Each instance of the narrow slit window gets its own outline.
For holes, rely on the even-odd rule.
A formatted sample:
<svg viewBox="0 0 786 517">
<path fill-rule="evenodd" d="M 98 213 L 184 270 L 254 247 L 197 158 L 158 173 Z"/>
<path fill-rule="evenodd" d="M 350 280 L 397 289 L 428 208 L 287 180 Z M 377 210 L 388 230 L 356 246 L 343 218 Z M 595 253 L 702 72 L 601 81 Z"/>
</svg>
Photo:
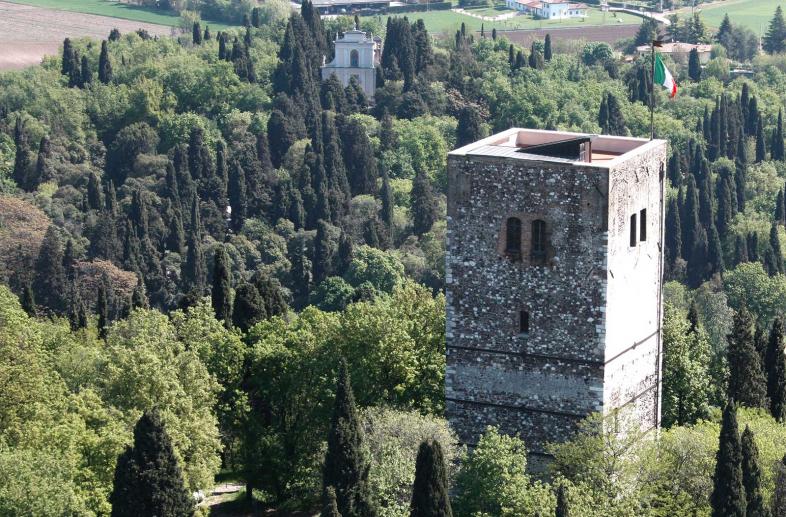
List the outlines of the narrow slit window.
<svg viewBox="0 0 786 517">
<path fill-rule="evenodd" d="M 531 254 L 533 258 L 545 258 L 546 254 L 546 224 L 544 220 L 537 219 L 532 222 L 532 231 Z"/>
<path fill-rule="evenodd" d="M 630 247 L 635 247 L 637 243 L 637 216 L 635 213 L 630 216 L 630 241 L 629 243 Z"/>
<path fill-rule="evenodd" d="M 529 333 L 529 312 L 525 310 L 521 310 L 519 314 L 519 333 L 524 334 Z"/>
<path fill-rule="evenodd" d="M 646 209 L 641 209 L 639 216 L 639 222 L 640 226 L 639 231 L 639 241 L 647 241 L 647 226 Z"/>
<path fill-rule="evenodd" d="M 505 249 L 506 253 L 518 256 L 521 252 L 521 232 L 522 228 L 521 219 L 514 217 L 507 218 L 506 227 L 506 244 Z"/>
</svg>

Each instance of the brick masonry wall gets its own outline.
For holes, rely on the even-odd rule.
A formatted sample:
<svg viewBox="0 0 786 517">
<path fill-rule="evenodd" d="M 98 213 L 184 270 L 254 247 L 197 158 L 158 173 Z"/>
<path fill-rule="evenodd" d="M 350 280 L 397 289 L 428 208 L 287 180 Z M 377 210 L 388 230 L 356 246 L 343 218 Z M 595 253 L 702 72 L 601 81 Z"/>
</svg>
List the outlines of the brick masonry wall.
<svg viewBox="0 0 786 517">
<path fill-rule="evenodd" d="M 651 415 L 645 426 L 655 424 L 657 389 L 657 368 L 659 341 L 657 333 L 644 345 L 631 348 L 623 316 L 610 318 L 615 328 L 607 329 L 608 309 L 632 302 L 627 296 L 608 304 L 608 296 L 619 296 L 639 265 L 654 257 L 657 267 L 657 246 L 660 224 L 656 216 L 659 194 L 634 195 L 629 189 L 651 189 L 654 183 L 633 181 L 636 171 L 657 158 L 651 153 L 611 170 L 565 164 L 473 156 L 449 156 L 448 230 L 446 259 L 447 331 L 447 363 L 446 382 L 447 414 L 463 442 L 473 444 L 487 425 L 497 425 L 505 432 L 521 436 L 533 453 L 542 453 L 546 442 L 566 440 L 584 415 L 628 402 L 640 415 Z M 624 256 L 619 240 L 627 245 L 627 227 L 617 221 L 634 207 L 622 204 L 627 196 L 651 212 L 649 238 L 635 258 Z M 535 216 L 546 221 L 549 245 L 547 258 L 543 266 L 532 265 L 528 259 L 530 222 Z M 522 259 L 513 261 L 504 252 L 506 220 L 513 215 L 522 218 Z M 661 285 L 647 265 L 647 302 L 642 308 L 652 322 L 658 321 L 658 299 L 650 294 Z M 530 313 L 530 332 L 519 334 L 519 312 L 523 309 Z M 608 369 L 603 365 L 618 350 L 623 353 Z M 613 262 L 622 276 L 613 278 L 607 272 Z M 649 326 L 634 331 L 640 340 L 648 335 Z"/>
</svg>

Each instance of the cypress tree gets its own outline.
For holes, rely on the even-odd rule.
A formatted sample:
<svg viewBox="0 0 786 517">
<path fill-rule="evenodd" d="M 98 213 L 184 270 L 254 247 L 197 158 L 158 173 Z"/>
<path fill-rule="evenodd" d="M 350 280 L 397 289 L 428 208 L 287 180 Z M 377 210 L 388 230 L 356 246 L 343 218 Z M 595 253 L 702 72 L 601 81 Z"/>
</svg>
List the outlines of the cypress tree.
<svg viewBox="0 0 786 517">
<path fill-rule="evenodd" d="M 219 246 L 216 250 L 214 259 L 213 278 L 213 284 L 211 294 L 211 298 L 212 306 L 216 315 L 216 319 L 223 322 L 227 326 L 231 325 L 232 317 L 231 284 L 229 265 L 229 259 L 224 246 Z"/>
<path fill-rule="evenodd" d="M 88 207 L 92 210 L 102 210 L 104 206 L 102 191 L 99 178 L 94 172 L 91 172 L 88 179 L 87 192 L 87 197 Z"/>
<path fill-rule="evenodd" d="M 680 160 L 680 155 L 677 149 L 675 148 L 669 160 L 667 168 L 669 178 L 672 186 L 677 187 L 681 186 L 682 180 L 682 176 Z"/>
<path fill-rule="evenodd" d="M 342 517 L 338 509 L 335 490 L 333 487 L 330 486 L 325 488 L 323 496 L 323 508 L 320 517 Z"/>
<path fill-rule="evenodd" d="M 698 83 L 701 79 L 702 71 L 700 62 L 698 52 L 694 47 L 689 53 L 688 74 L 691 80 Z"/>
<path fill-rule="evenodd" d="M 682 241 L 686 247 L 691 245 L 696 242 L 701 224 L 699 218 L 699 208 L 698 191 L 694 176 L 690 173 L 687 177 L 687 186 L 684 204 L 684 212 L 685 218 L 681 217 L 683 232 L 683 237 Z M 690 249 L 684 249 L 685 257 L 689 258 L 691 253 Z"/>
<path fill-rule="evenodd" d="M 771 504 L 771 512 L 773 516 L 778 517 L 786 515 L 786 455 L 782 460 L 778 462 L 775 469 L 776 473 L 775 487 Z"/>
<path fill-rule="evenodd" d="M 225 33 L 219 31 L 217 38 L 219 45 L 218 54 L 219 60 L 226 60 L 227 53 L 226 42 L 226 38 Z"/>
<path fill-rule="evenodd" d="M 76 275 L 76 263 L 77 259 L 73 239 L 67 239 L 63 257 L 63 267 L 65 275 L 67 279 L 73 281 Z"/>
<path fill-rule="evenodd" d="M 234 160 L 230 169 L 229 182 L 229 201 L 231 208 L 231 226 L 233 230 L 237 232 L 241 229 L 246 217 L 247 211 L 246 182 L 246 178 L 244 170 L 237 160 Z"/>
<path fill-rule="evenodd" d="M 710 231 L 708 236 L 707 260 L 708 264 L 708 272 L 710 276 L 717 274 L 722 274 L 725 270 L 725 265 L 723 255 L 723 251 L 719 235 L 716 226 L 713 221 L 710 227 Z"/>
<path fill-rule="evenodd" d="M 735 406 L 731 399 L 724 410 L 719 441 L 719 449 L 716 455 L 716 462 L 711 499 L 712 517 L 746 517 L 746 500 L 742 469 L 742 453 Z"/>
<path fill-rule="evenodd" d="M 759 254 L 758 237 L 758 233 L 752 232 L 747 235 L 747 251 L 748 257 L 750 262 L 755 262 L 759 261 Z"/>
<path fill-rule="evenodd" d="M 371 217 L 366 219 L 363 224 L 363 237 L 366 244 L 371 247 L 382 249 L 381 241 L 378 229 L 379 224 L 375 217 Z"/>
<path fill-rule="evenodd" d="M 183 279 L 187 290 L 195 291 L 200 297 L 204 291 L 206 279 L 205 268 L 205 261 L 202 246 L 202 229 L 199 214 L 199 204 L 196 198 L 193 202 L 191 225 L 188 236 L 188 247 L 185 264 L 183 270 Z"/>
<path fill-rule="evenodd" d="M 118 459 L 110 499 L 113 517 L 133 517 L 141 515 L 154 515 L 162 517 L 183 517 L 192 515 L 194 510 L 194 502 L 185 485 L 182 473 L 177 461 L 171 440 L 157 411 L 153 410 L 144 413 L 135 425 L 133 447 L 127 447 Z"/>
<path fill-rule="evenodd" d="M 716 223 L 719 234 L 725 237 L 735 215 L 737 206 L 736 199 L 736 194 L 732 192 L 733 187 L 732 180 L 729 176 L 718 177 L 718 187 L 716 213 Z"/>
<path fill-rule="evenodd" d="M 536 46 L 534 40 L 531 46 L 530 53 L 528 59 L 528 64 L 530 68 L 536 69 L 540 70 L 544 68 L 544 60 L 543 56 Z"/>
<path fill-rule="evenodd" d="M 245 332 L 254 325 L 260 321 L 266 319 L 267 315 L 264 301 L 257 288 L 253 283 L 244 282 L 236 289 L 232 315 L 232 321 L 234 326 Z"/>
<path fill-rule="evenodd" d="M 29 283 L 25 283 L 20 301 L 22 308 L 27 314 L 28 316 L 33 317 L 37 317 L 37 309 L 34 295 L 32 287 Z"/>
<path fill-rule="evenodd" d="M 415 477 L 410 508 L 410 517 L 453 517 L 448 490 L 448 475 L 440 442 L 428 440 L 421 443 L 417 456 Z"/>
<path fill-rule="evenodd" d="M 764 502 L 762 494 L 762 473 L 759 461 L 759 453 L 754 438 L 754 434 L 747 425 L 741 436 L 741 467 L 746 499 L 746 517 L 770 517 L 770 512 Z"/>
<path fill-rule="evenodd" d="M 557 496 L 556 517 L 570 517 L 570 509 L 568 500 L 567 495 L 567 491 L 564 484 L 560 484 L 557 492 Z"/>
<path fill-rule="evenodd" d="M 108 289 L 109 287 L 106 282 L 102 281 L 99 285 L 97 295 L 96 309 L 98 317 L 98 321 L 97 323 L 99 335 L 102 339 L 106 339 L 107 330 L 110 322 L 109 307 L 110 302 Z"/>
<path fill-rule="evenodd" d="M 353 245 L 350 237 L 346 233 L 342 231 L 339 238 L 338 252 L 336 259 L 335 271 L 337 275 L 343 276 L 349 267 L 353 257 Z"/>
<path fill-rule="evenodd" d="M 783 257 L 782 255 L 777 224 L 773 223 L 771 227 L 770 234 L 770 245 L 772 249 L 774 257 L 774 266 L 776 273 L 783 273 L 784 271 Z"/>
<path fill-rule="evenodd" d="M 70 76 L 72 71 L 71 68 L 73 64 L 73 59 L 75 51 L 69 38 L 65 38 L 63 42 L 63 51 L 61 57 L 61 74 L 66 76 Z"/>
<path fill-rule="evenodd" d="M 689 260 L 688 259 L 687 275 L 688 285 L 693 288 L 697 288 L 706 280 L 708 272 L 709 266 L 708 256 L 709 252 L 709 244 L 707 232 L 703 227 L 699 227 L 696 232 Z"/>
<path fill-rule="evenodd" d="M 379 135 L 381 150 L 394 150 L 398 145 L 398 135 L 393 127 L 393 119 L 389 113 L 385 109 L 381 122 Z M 458 124 L 461 124 L 460 120 Z"/>
<path fill-rule="evenodd" d="M 30 172 L 31 165 L 30 152 L 27 135 L 24 129 L 24 124 L 21 116 L 17 116 L 14 132 L 14 140 L 16 153 L 15 156 L 14 167 L 12 173 L 12 178 L 19 188 L 25 188 L 28 183 L 28 179 Z"/>
<path fill-rule="evenodd" d="M 203 36 L 203 40 L 206 41 L 208 41 L 212 39 L 212 36 L 208 25 L 206 25 Z"/>
<path fill-rule="evenodd" d="M 678 259 L 682 256 L 682 241 L 681 237 L 682 231 L 679 211 L 676 198 L 673 197 L 668 200 L 665 224 L 666 224 L 665 233 L 665 253 L 667 262 L 672 268 Z"/>
<path fill-rule="evenodd" d="M 297 132 L 290 121 L 284 113 L 274 108 L 270 115 L 267 126 L 267 133 L 269 140 L 270 155 L 272 164 L 274 168 L 280 167 L 286 153 L 291 146 L 298 138 Z"/>
<path fill-rule="evenodd" d="M 310 290 L 312 277 L 311 273 L 312 269 L 311 263 L 306 254 L 305 243 L 301 242 L 297 242 L 293 244 L 290 254 L 290 261 L 291 265 L 290 272 L 294 302 L 297 307 L 301 307 L 306 304 Z"/>
<path fill-rule="evenodd" d="M 780 5 L 778 5 L 773 17 L 770 22 L 767 32 L 763 39 L 762 46 L 765 51 L 770 54 L 775 54 L 783 52 L 786 48 L 786 23 L 784 19 L 783 13 Z"/>
<path fill-rule="evenodd" d="M 105 84 L 112 82 L 113 78 L 112 64 L 109 56 L 107 43 L 106 41 L 102 41 L 101 49 L 98 68 L 98 76 L 100 81 Z"/>
<path fill-rule="evenodd" d="M 251 12 L 251 25 L 256 28 L 260 28 L 262 23 L 261 18 L 261 11 L 259 7 L 254 7 Z"/>
<path fill-rule="evenodd" d="M 287 312 L 288 306 L 285 298 L 280 286 L 259 270 L 252 277 L 251 282 L 257 289 L 264 303 L 266 317 L 278 316 Z"/>
<path fill-rule="evenodd" d="M 332 251 L 330 243 L 328 223 L 321 219 L 317 223 L 317 230 L 313 248 L 313 281 L 316 286 L 331 275 L 333 262 Z"/>
<path fill-rule="evenodd" d="M 767 393 L 770 403 L 770 411 L 774 419 L 783 422 L 786 418 L 786 356 L 784 356 L 784 326 L 783 321 L 780 317 L 776 317 L 770 330 L 764 362 L 766 368 L 767 380 Z"/>
<path fill-rule="evenodd" d="M 760 163 L 766 159 L 766 149 L 763 130 L 761 117 L 759 115 L 756 130 L 756 144 L 755 159 L 755 163 Z"/>
<path fill-rule="evenodd" d="M 87 308 L 84 301 L 80 295 L 77 286 L 73 284 L 71 289 L 72 295 L 72 301 L 70 305 L 69 320 L 70 327 L 73 332 L 88 327 L 88 315 Z"/>
<path fill-rule="evenodd" d="M 786 216 L 785 208 L 784 203 L 784 192 L 781 188 L 776 196 L 775 208 L 773 216 L 775 224 L 783 224 Z"/>
<path fill-rule="evenodd" d="M 201 45 L 202 41 L 202 34 L 201 27 L 199 22 L 194 22 L 192 28 L 192 43 L 195 45 Z"/>
<path fill-rule="evenodd" d="M 740 235 L 737 235 L 735 243 L 735 266 L 749 261 L 749 258 L 747 252 L 747 245 L 744 237 Z"/>
<path fill-rule="evenodd" d="M 171 251 L 182 255 L 186 248 L 186 240 L 184 227 L 181 213 L 179 208 L 174 205 L 168 198 L 165 203 L 164 218 L 167 224 L 166 248 Z"/>
<path fill-rule="evenodd" d="M 327 450 L 323 470 L 323 487 L 334 487 L 336 492 L 336 501 L 340 513 L 347 516 L 370 517 L 377 513 L 371 498 L 368 481 L 370 463 L 363 448 L 363 432 L 355 405 L 346 362 L 342 359 L 340 363 L 335 402 L 327 444 Z"/>
<path fill-rule="evenodd" d="M 544 52 L 543 57 L 548 63 L 552 58 L 552 44 L 550 34 L 547 33 L 545 37 L 544 46 Z M 495 32 L 493 36 L 496 36 Z M 496 37 L 493 38 L 496 39 Z"/>
<path fill-rule="evenodd" d="M 728 394 L 730 399 L 738 400 L 741 404 L 749 407 L 760 408 L 769 407 L 767 400 L 767 383 L 762 369 L 760 356 L 755 347 L 753 332 L 753 320 L 749 311 L 744 307 L 734 314 L 732 331 L 728 338 L 728 348 L 727 353 L 729 369 Z"/>
<path fill-rule="evenodd" d="M 411 206 L 413 222 L 413 232 L 419 236 L 430 231 L 437 218 L 436 203 L 432 190 L 430 180 L 424 171 L 419 169 L 413 182 L 411 193 Z"/>
<path fill-rule="evenodd" d="M 482 119 L 476 108 L 469 104 L 461 109 L 456 131 L 457 139 L 457 147 L 461 147 L 483 138 L 483 124 Z"/>
<path fill-rule="evenodd" d="M 773 138 L 771 146 L 771 159 L 776 160 L 783 161 L 786 156 L 784 148 L 783 119 L 782 107 L 779 111 L 776 128 L 773 134 Z"/>
<path fill-rule="evenodd" d="M 388 175 L 386 170 L 383 170 L 382 183 L 379 195 L 381 199 L 382 205 L 380 213 L 381 219 L 389 240 L 393 240 L 393 230 L 394 206 L 392 190 L 390 186 Z"/>
<path fill-rule="evenodd" d="M 495 41 L 497 40 L 497 32 L 496 28 L 493 28 L 492 31 L 492 40 Z M 550 45 L 550 36 L 547 34 L 546 38 Z M 549 44 L 549 46 L 549 52 L 551 49 Z"/>
<path fill-rule="evenodd" d="M 343 146 L 343 156 L 352 195 L 365 194 L 372 194 L 376 192 L 376 179 L 377 167 L 372 146 L 363 126 L 359 121 L 352 119 L 345 123 L 340 125 L 341 129 L 340 139 Z"/>
<path fill-rule="evenodd" d="M 89 66 L 89 62 L 87 56 L 83 55 L 81 59 L 80 76 L 80 82 L 79 86 L 84 87 L 88 85 L 92 82 L 92 72 Z"/>
<path fill-rule="evenodd" d="M 608 115 L 607 126 L 606 130 L 609 135 L 623 136 L 627 134 L 627 129 L 625 125 L 625 121 L 617 98 L 612 93 L 607 93 L 607 103 Z"/>
<path fill-rule="evenodd" d="M 35 167 L 35 171 L 32 178 L 28 178 L 26 188 L 29 190 L 34 190 L 42 183 L 47 182 L 53 179 L 53 174 L 52 167 L 48 164 L 51 157 L 51 145 L 49 137 L 45 135 L 41 138 Z"/>
<path fill-rule="evenodd" d="M 50 225 L 47 230 L 43 239 L 35 266 L 35 276 L 33 286 L 36 300 L 41 304 L 58 313 L 65 310 L 63 296 L 66 286 L 66 278 L 63 266 L 63 247 L 57 230 L 54 225 Z"/>
</svg>

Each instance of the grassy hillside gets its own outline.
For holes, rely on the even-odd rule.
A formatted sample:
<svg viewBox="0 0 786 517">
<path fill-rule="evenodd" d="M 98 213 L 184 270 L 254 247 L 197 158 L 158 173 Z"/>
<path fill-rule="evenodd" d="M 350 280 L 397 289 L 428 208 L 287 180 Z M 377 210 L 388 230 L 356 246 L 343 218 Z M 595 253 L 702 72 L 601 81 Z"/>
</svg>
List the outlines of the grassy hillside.
<svg viewBox="0 0 786 517">
<path fill-rule="evenodd" d="M 724 15 L 728 14 L 733 23 L 747 26 L 756 33 L 765 32 L 777 6 L 786 7 L 786 3 L 782 0 L 727 0 L 703 7 L 701 8 L 701 16 L 707 24 L 713 27 L 718 27 L 721 23 Z"/>
<path fill-rule="evenodd" d="M 178 26 L 180 22 L 179 16 L 111 0 L 6 0 L 14 3 L 31 5 L 40 7 L 105 16 L 169 26 Z M 216 29 L 223 29 L 229 27 L 224 24 L 210 22 L 210 25 Z"/>
</svg>

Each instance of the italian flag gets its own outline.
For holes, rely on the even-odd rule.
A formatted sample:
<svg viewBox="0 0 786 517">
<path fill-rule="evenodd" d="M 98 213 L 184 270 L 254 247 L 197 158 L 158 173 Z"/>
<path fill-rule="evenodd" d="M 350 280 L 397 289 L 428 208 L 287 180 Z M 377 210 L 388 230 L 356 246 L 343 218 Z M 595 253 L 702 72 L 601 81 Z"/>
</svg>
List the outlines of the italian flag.
<svg viewBox="0 0 786 517">
<path fill-rule="evenodd" d="M 672 75 L 663 62 L 659 54 L 655 52 L 655 60 L 654 83 L 661 85 L 669 91 L 669 96 L 672 98 L 677 94 L 677 85 Z"/>
</svg>

